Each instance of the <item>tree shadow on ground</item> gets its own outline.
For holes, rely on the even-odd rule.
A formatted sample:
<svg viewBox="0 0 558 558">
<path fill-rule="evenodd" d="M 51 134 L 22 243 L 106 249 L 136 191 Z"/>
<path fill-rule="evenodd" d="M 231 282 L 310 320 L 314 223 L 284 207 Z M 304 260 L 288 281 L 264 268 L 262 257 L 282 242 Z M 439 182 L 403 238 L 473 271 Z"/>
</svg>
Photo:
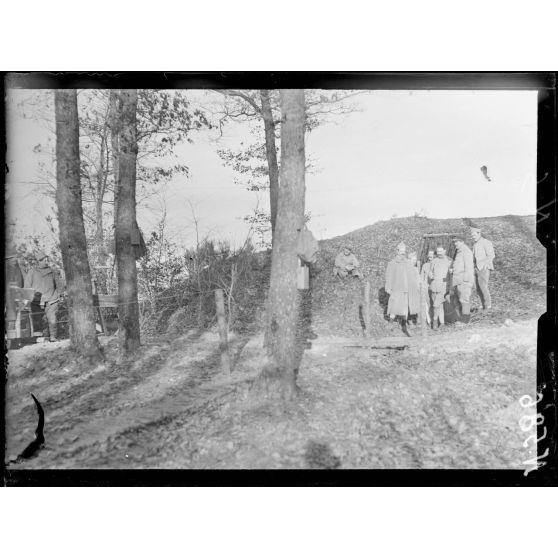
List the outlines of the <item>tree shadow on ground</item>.
<svg viewBox="0 0 558 558">
<path fill-rule="evenodd" d="M 241 339 L 240 343 L 236 349 L 235 348 L 234 353 L 232 356 L 231 368 L 231 372 L 234 371 L 234 370 L 238 363 L 240 359 L 243 350 L 246 345 L 250 339 L 251 338 L 247 335 Z"/>
<path fill-rule="evenodd" d="M 312 328 L 312 289 L 299 290 L 298 294 L 299 298 L 299 313 L 296 339 L 294 365 L 295 375 L 298 375 L 299 367 L 305 350 L 312 347 L 311 341 L 317 337 Z"/>
</svg>

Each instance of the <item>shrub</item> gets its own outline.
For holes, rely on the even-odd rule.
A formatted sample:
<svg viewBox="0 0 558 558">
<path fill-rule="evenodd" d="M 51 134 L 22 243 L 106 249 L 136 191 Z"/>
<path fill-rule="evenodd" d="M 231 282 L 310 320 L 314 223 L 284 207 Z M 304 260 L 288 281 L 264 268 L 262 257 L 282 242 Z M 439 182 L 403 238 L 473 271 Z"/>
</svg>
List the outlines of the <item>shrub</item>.
<svg viewBox="0 0 558 558">
<path fill-rule="evenodd" d="M 163 262 L 169 266 L 154 267 L 143 261 L 142 274 L 143 294 L 148 296 L 145 310 L 142 330 L 146 333 L 180 332 L 193 328 L 205 329 L 212 326 L 216 321 L 215 298 L 214 291 L 219 288 L 224 291 L 229 328 L 239 331 L 247 331 L 254 327 L 258 311 L 263 305 L 269 280 L 270 256 L 269 252 L 256 252 L 250 242 L 238 249 L 233 249 L 227 242 L 217 242 L 207 239 L 200 242 L 197 248 L 187 250 L 181 255 L 174 254 Z M 159 282 L 159 287 L 156 291 L 148 273 L 156 272 L 163 276 L 172 277 L 173 281 Z"/>
</svg>

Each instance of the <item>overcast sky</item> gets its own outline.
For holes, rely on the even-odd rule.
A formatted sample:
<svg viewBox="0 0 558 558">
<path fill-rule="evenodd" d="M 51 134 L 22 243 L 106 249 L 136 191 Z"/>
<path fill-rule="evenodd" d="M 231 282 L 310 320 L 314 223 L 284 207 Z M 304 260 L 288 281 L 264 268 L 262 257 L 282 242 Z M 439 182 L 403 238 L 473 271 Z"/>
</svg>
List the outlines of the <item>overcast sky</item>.
<svg viewBox="0 0 558 558">
<path fill-rule="evenodd" d="M 318 170 L 306 176 L 306 208 L 312 215 L 310 226 L 317 238 L 330 238 L 396 215 L 408 216 L 421 211 L 434 218 L 491 216 L 509 214 L 534 214 L 536 210 L 536 145 L 537 93 L 532 91 L 373 91 L 357 97 L 360 110 L 317 129 L 307 135 L 306 150 Z M 215 133 L 194 135 L 195 143 L 181 145 L 177 150 L 178 160 L 189 166 L 191 176 L 178 178 L 166 185 L 163 195 L 151 199 L 138 213 L 140 227 L 147 232 L 159 217 L 158 208 L 166 204 L 170 228 L 177 242 L 189 246 L 194 240 L 190 202 L 199 220 L 201 234 L 229 240 L 236 244 L 243 242 L 248 229 L 241 218 L 251 212 L 258 202 L 262 209 L 269 208 L 265 194 L 258 196 L 234 183 L 234 172 L 224 167 L 216 151 L 218 147 L 233 147 L 248 138 L 246 127 L 238 124 L 229 128 L 218 145 L 209 139 Z M 24 232 L 46 233 L 45 216 L 52 212 L 52 202 L 39 193 L 37 166 L 47 156 L 33 151 L 35 145 L 46 142 L 48 134 L 41 125 L 17 115 L 12 105 L 23 93 L 17 92 L 8 97 L 7 109 L 9 174 L 7 180 L 8 208 Z M 484 164 L 492 181 L 486 180 L 480 170 Z M 193 92 L 194 100 L 202 96 Z"/>
</svg>

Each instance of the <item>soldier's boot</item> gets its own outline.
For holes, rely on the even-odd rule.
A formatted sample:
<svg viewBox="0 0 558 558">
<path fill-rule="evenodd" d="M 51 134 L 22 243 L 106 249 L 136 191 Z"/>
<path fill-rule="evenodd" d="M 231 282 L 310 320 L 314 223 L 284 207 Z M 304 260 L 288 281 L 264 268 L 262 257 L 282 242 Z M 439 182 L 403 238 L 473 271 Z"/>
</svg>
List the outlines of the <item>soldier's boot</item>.
<svg viewBox="0 0 558 558">
<path fill-rule="evenodd" d="M 402 318 L 401 321 L 400 320 L 402 330 L 406 336 L 411 337 L 412 335 L 409 330 L 408 327 L 408 320 L 404 318 Z"/>
</svg>

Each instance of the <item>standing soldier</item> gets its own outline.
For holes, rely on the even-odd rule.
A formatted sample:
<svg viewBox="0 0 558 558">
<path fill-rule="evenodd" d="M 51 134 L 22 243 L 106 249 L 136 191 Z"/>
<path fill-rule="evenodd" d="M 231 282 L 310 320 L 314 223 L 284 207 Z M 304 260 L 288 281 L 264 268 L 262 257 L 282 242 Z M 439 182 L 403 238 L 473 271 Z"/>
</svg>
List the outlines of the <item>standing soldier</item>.
<svg viewBox="0 0 558 558">
<path fill-rule="evenodd" d="M 421 279 L 428 284 L 430 283 L 429 275 L 433 265 L 434 257 L 434 249 L 429 249 L 427 256 L 427 261 L 423 265 L 421 269 Z"/>
<path fill-rule="evenodd" d="M 461 238 L 454 238 L 453 241 L 457 250 L 451 270 L 452 274 L 452 284 L 455 289 L 461 308 L 461 315 L 463 323 L 468 323 L 470 319 L 470 298 L 472 289 L 474 282 L 474 272 L 473 253 Z"/>
<path fill-rule="evenodd" d="M 392 321 L 398 316 L 400 317 L 402 329 L 406 335 L 411 336 L 407 328 L 409 315 L 414 315 L 419 313 L 420 297 L 418 279 L 418 275 L 413 268 L 411 261 L 405 256 L 406 250 L 406 245 L 402 242 L 397 245 L 397 256 L 389 262 L 386 269 L 385 291 L 389 296 L 387 313 Z"/>
<path fill-rule="evenodd" d="M 35 255 L 38 266 L 31 269 L 25 278 L 24 288 L 34 288 L 36 295 L 31 307 L 37 309 L 44 309 L 48 326 L 49 337 L 50 341 L 57 341 L 57 320 L 56 315 L 60 299 L 63 289 L 63 285 L 59 277 L 56 276 L 55 272 L 49 265 L 48 256 L 40 250 Z"/>
<path fill-rule="evenodd" d="M 476 285 L 484 310 L 491 311 L 491 297 L 488 286 L 490 271 L 494 269 L 493 262 L 495 255 L 492 243 L 487 239 L 483 237 L 479 228 L 471 227 L 471 235 L 474 241 L 473 250 L 475 265 L 475 269 Z"/>
<path fill-rule="evenodd" d="M 443 303 L 448 292 L 448 281 L 449 271 L 452 261 L 445 255 L 445 251 L 442 246 L 438 246 L 436 250 L 436 258 L 433 260 L 430 273 L 430 288 L 433 311 L 433 327 L 436 329 L 445 323 Z"/>
</svg>

